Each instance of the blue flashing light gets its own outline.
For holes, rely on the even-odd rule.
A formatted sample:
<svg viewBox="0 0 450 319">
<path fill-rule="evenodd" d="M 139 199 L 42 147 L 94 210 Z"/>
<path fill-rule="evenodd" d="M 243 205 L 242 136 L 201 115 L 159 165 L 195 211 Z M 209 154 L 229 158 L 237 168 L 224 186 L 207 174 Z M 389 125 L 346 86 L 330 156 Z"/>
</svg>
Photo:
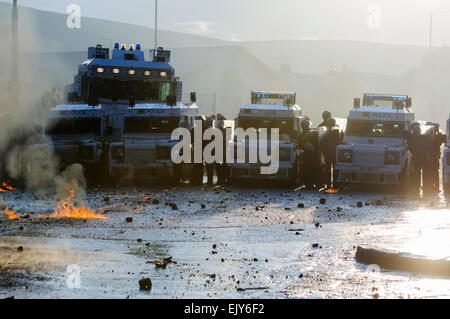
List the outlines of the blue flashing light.
<svg viewBox="0 0 450 319">
<path fill-rule="evenodd" d="M 139 51 L 141 50 L 141 45 L 140 44 L 136 44 L 136 50 Z"/>
<path fill-rule="evenodd" d="M 119 43 L 115 43 L 114 45 L 114 49 L 117 49 L 118 51 L 119 47 Z"/>
</svg>

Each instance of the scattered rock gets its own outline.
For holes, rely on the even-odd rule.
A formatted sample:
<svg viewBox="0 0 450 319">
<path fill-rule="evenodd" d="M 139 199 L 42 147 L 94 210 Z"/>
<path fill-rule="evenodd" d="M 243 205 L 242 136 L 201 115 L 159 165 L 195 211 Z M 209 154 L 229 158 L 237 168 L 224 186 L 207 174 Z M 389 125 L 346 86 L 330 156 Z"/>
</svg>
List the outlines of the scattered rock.
<svg viewBox="0 0 450 319">
<path fill-rule="evenodd" d="M 109 201 L 110 203 L 110 198 L 111 197 L 108 196 L 104 197 L 103 201 L 108 203 Z"/>
<path fill-rule="evenodd" d="M 139 238 L 138 237 L 137 242 L 141 243 L 143 241 L 141 240 L 143 239 Z"/>
<path fill-rule="evenodd" d="M 18 248 L 17 246 L 17 251 L 19 252 L 23 252 L 24 249 L 23 246 L 19 246 Z"/>
<path fill-rule="evenodd" d="M 133 218 L 132 217 L 128 217 L 124 220 L 128 223 L 129 223 L 133 222 Z"/>
<path fill-rule="evenodd" d="M 214 249 L 218 248 L 217 247 L 217 244 L 213 244 L 212 247 Z"/>
<path fill-rule="evenodd" d="M 205 209 L 206 207 L 206 205 L 202 203 L 201 205 L 201 209 Z"/>
<path fill-rule="evenodd" d="M 152 204 L 157 205 L 161 202 L 160 201 L 156 199 L 153 199 Z"/>
<path fill-rule="evenodd" d="M 363 207 L 363 203 L 360 201 L 357 202 L 357 207 L 359 208 Z"/>
<path fill-rule="evenodd" d="M 150 291 L 152 287 L 152 283 L 150 279 L 151 278 L 144 278 L 140 280 L 139 279 L 139 284 L 140 290 L 146 291 Z"/>
<path fill-rule="evenodd" d="M 304 204 L 303 203 L 299 203 L 298 206 L 298 208 L 304 208 Z"/>
<path fill-rule="evenodd" d="M 326 203 L 326 199 L 325 198 L 321 198 L 319 202 L 321 203 L 319 204 L 323 204 L 322 205 Z"/>
<path fill-rule="evenodd" d="M 169 203 L 169 207 L 170 206 L 172 210 L 178 210 L 178 208 L 176 204 L 174 203 Z"/>
<path fill-rule="evenodd" d="M 313 243 L 312 246 L 314 248 L 318 248 L 319 246 L 319 244 L 317 243 Z"/>
</svg>

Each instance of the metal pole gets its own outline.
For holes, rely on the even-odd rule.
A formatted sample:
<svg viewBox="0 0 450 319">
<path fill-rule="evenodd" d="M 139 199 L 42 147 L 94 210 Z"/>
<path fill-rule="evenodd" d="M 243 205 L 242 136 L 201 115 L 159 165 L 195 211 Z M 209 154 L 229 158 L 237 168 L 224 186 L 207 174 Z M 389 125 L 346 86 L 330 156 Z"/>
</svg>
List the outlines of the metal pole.
<svg viewBox="0 0 450 319">
<path fill-rule="evenodd" d="M 157 28 L 158 26 L 157 24 L 158 20 L 157 22 L 158 8 L 158 0 L 155 0 L 155 49 L 157 49 L 158 48 L 157 43 Z"/>
</svg>

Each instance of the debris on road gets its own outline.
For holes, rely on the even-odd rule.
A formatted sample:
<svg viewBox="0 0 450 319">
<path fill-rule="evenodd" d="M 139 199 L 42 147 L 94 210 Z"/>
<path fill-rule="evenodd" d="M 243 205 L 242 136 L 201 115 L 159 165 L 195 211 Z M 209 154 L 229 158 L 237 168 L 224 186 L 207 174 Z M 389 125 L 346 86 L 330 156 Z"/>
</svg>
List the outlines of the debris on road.
<svg viewBox="0 0 450 319">
<path fill-rule="evenodd" d="M 140 280 L 139 279 L 139 284 L 140 290 L 146 291 L 150 291 L 152 287 L 152 282 L 150 278 L 144 278 Z"/>
</svg>

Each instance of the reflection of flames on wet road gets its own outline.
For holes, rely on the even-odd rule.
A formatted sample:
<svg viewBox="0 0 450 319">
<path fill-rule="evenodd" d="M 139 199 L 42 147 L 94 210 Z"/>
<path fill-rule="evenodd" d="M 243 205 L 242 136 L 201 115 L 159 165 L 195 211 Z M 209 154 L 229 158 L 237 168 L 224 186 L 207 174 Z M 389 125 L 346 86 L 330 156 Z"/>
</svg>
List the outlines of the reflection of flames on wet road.
<svg viewBox="0 0 450 319">
<path fill-rule="evenodd" d="M 6 182 L 2 182 L 0 188 L 0 192 L 2 192 L 13 191 L 17 189 L 11 186 L 7 183 Z"/>
<path fill-rule="evenodd" d="M 89 208 L 82 203 L 80 207 L 76 207 L 72 202 L 74 198 L 75 192 L 72 188 L 66 187 L 67 191 L 69 192 L 69 196 L 67 198 L 60 201 L 55 209 L 53 214 L 49 215 L 40 215 L 37 217 L 44 218 L 60 218 L 81 219 L 85 220 L 86 219 L 109 219 L 101 214 L 97 214 Z"/>
<path fill-rule="evenodd" d="M 14 211 L 10 211 L 6 209 L 5 208 L 4 213 L 10 220 L 18 220 L 19 218 L 19 217 Z"/>
</svg>

